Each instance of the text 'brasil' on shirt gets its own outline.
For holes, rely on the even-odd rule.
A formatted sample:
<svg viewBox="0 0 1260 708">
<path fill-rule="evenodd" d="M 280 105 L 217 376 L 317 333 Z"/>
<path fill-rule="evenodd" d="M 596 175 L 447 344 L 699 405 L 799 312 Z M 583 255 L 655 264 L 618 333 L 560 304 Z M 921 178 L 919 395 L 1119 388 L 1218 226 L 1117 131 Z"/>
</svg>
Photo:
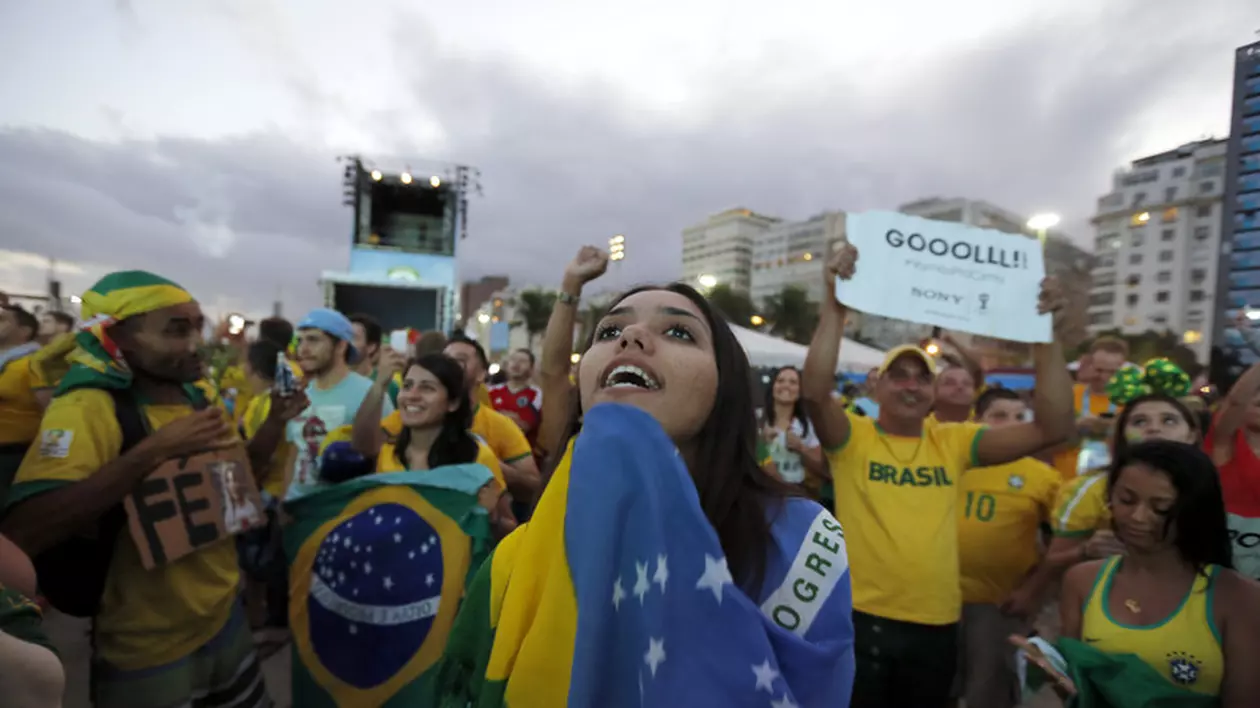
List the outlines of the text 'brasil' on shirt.
<svg viewBox="0 0 1260 708">
<path fill-rule="evenodd" d="M 925 427 L 921 437 L 897 437 L 882 431 L 874 420 L 847 412 L 851 433 L 843 445 L 825 452 L 835 481 L 837 517 L 845 529 L 852 575 L 854 610 L 899 621 L 938 625 L 949 624 L 959 620 L 961 605 L 959 583 L 957 507 L 959 496 L 957 483 L 964 471 L 976 465 L 975 450 L 984 427 L 973 424 L 940 424 Z"/>
</svg>

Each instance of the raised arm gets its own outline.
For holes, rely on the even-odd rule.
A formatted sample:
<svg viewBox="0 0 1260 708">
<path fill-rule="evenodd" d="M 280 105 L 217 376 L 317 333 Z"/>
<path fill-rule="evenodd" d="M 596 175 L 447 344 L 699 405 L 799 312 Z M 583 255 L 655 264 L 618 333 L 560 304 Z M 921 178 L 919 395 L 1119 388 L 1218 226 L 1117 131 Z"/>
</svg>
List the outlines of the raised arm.
<svg viewBox="0 0 1260 708">
<path fill-rule="evenodd" d="M 565 427 L 569 417 L 571 401 L 570 390 L 571 355 L 573 351 L 573 332 L 583 286 L 606 272 L 608 261 L 607 253 L 593 246 L 583 246 L 565 269 L 561 289 L 544 334 L 539 371 L 539 381 L 542 393 L 541 421 L 537 437 L 538 443 L 545 453 L 550 454 L 564 444 Z"/>
<path fill-rule="evenodd" d="M 1244 424 L 1247 410 L 1260 392 L 1260 362 L 1251 366 L 1234 384 L 1223 401 L 1212 426 L 1211 436 L 1212 448 L 1208 451 L 1217 466 L 1228 464 L 1232 460 L 1235 434 Z M 1255 333 L 1246 317 L 1240 315 L 1236 325 L 1248 342 L 1254 341 Z"/>
<path fill-rule="evenodd" d="M 1051 313 L 1054 320 L 1054 340 L 1050 343 L 1034 345 L 1034 353 L 1036 385 L 1033 398 L 1034 422 L 987 430 L 981 437 L 977 447 L 978 463 L 984 466 L 998 465 L 1031 455 L 1069 439 L 1073 431 L 1073 390 L 1058 333 L 1062 330 L 1064 309 L 1066 302 L 1056 279 L 1050 276 L 1043 281 L 1038 310 L 1042 314 Z"/>
<path fill-rule="evenodd" d="M 386 348 L 382 350 L 374 381 L 360 404 L 353 422 L 351 442 L 352 446 L 358 453 L 367 457 L 376 457 L 387 440 L 382 428 L 384 405 L 390 384 L 395 374 L 401 371 L 406 362 L 405 356 L 391 348 Z"/>
<path fill-rule="evenodd" d="M 856 248 L 845 242 L 830 255 L 824 269 L 824 300 L 820 305 L 820 319 L 809 347 L 802 373 L 801 394 L 808 415 L 823 448 L 837 448 L 847 441 L 850 431 L 849 421 L 843 408 L 831 397 L 835 386 L 835 373 L 847 315 L 847 308 L 836 300 L 835 293 L 835 281 L 837 277 L 845 279 L 852 277 L 858 256 Z"/>
</svg>

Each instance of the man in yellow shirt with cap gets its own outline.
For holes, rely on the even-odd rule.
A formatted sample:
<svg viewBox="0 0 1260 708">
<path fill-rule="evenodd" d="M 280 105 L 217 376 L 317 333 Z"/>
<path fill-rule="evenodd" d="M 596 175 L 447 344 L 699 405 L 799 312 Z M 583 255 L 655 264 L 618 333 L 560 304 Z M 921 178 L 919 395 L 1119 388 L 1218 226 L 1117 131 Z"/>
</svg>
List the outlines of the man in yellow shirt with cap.
<svg viewBox="0 0 1260 708">
<path fill-rule="evenodd" d="M 836 279 L 850 279 L 856 267 L 857 251 L 851 244 L 842 244 L 828 260 L 824 274 L 825 292 L 820 321 L 809 349 L 802 377 L 802 395 L 834 477 L 837 518 L 845 528 L 851 570 L 857 667 L 852 700 L 855 705 L 930 708 L 951 705 L 958 653 L 958 625 L 962 610 L 958 538 L 959 484 L 971 468 L 1008 463 L 1065 441 L 1072 429 L 1070 384 L 1061 346 L 1054 342 L 1033 347 L 1038 385 L 1034 402 L 1036 421 L 990 430 L 971 423 L 924 424 L 934 403 L 935 361 L 923 350 L 910 344 L 890 350 L 880 368 L 875 391 L 880 416 L 876 420 L 847 413 L 831 396 L 847 310 L 835 297 Z M 1038 311 L 1053 314 L 1057 326 L 1064 300 L 1053 278 L 1042 283 Z"/>
</svg>

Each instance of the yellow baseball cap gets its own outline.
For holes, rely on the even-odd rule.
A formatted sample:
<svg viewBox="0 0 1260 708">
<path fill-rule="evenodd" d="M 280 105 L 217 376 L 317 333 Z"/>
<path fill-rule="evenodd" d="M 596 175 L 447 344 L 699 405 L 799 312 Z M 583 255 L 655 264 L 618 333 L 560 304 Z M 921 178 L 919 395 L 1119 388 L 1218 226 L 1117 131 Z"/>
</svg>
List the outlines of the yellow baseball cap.
<svg viewBox="0 0 1260 708">
<path fill-rule="evenodd" d="M 878 370 L 879 375 L 883 375 L 895 360 L 905 355 L 917 357 L 924 365 L 930 374 L 934 376 L 937 374 L 937 366 L 934 358 L 921 348 L 914 345 L 907 344 L 895 347 L 887 352 L 885 357 Z"/>
</svg>

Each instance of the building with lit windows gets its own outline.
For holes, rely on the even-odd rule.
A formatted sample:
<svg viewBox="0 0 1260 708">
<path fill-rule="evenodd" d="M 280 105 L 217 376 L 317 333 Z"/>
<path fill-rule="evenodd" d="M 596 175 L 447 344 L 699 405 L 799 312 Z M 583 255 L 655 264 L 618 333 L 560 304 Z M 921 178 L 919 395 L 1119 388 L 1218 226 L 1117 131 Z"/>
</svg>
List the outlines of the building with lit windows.
<svg viewBox="0 0 1260 708">
<path fill-rule="evenodd" d="M 702 223 L 685 228 L 682 233 L 682 250 L 683 282 L 696 285 L 701 276 L 711 276 L 716 283 L 729 285 L 736 290 L 748 292 L 751 286 L 753 244 L 769 229 L 780 222 L 778 218 L 767 216 L 742 208 L 736 208 L 711 216 Z"/>
<path fill-rule="evenodd" d="M 1226 152 L 1224 199 L 1220 221 L 1223 243 L 1218 267 L 1223 275 L 1217 288 L 1215 333 L 1222 351 L 1237 355 L 1240 365 L 1257 361 L 1256 355 L 1243 345 L 1239 332 L 1230 325 L 1240 308 L 1250 313 L 1260 309 L 1260 41 L 1237 49 L 1236 53 L 1234 93 L 1230 136 Z M 1226 372 L 1230 378 L 1241 373 L 1241 365 Z"/>
<path fill-rule="evenodd" d="M 1097 210 L 1091 221 L 1095 228 L 1095 263 L 1089 302 L 1089 328 L 1092 333 L 1117 329 L 1125 334 L 1168 331 L 1178 334 L 1201 361 L 1207 363 L 1212 339 L 1226 169 L 1227 140 L 1209 139 L 1189 143 L 1168 151 L 1137 160 L 1114 174 L 1111 191 L 1098 199 Z"/>
<path fill-rule="evenodd" d="M 761 306 L 766 298 L 776 295 L 790 284 L 803 288 L 812 302 L 821 302 L 824 295 L 821 273 L 826 256 L 831 251 L 831 245 L 845 237 L 845 214 L 841 212 L 825 212 L 804 221 L 782 222 L 773 225 L 755 239 L 752 245 L 752 265 L 750 294 L 754 303 Z"/>
</svg>

